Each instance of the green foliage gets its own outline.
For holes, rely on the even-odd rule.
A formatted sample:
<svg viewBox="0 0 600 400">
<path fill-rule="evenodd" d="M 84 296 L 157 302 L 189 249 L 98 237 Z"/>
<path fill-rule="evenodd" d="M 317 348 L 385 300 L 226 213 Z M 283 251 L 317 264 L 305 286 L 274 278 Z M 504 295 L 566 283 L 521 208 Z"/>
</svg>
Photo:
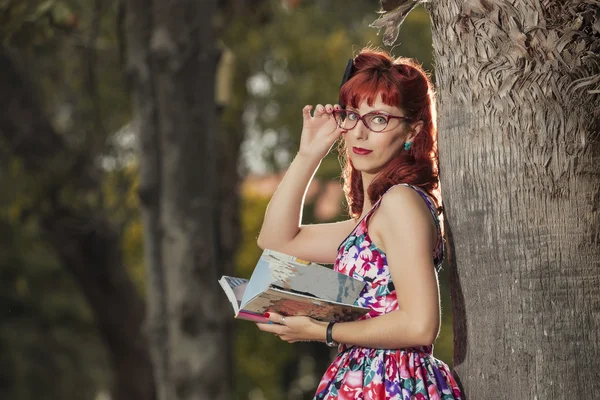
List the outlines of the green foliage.
<svg viewBox="0 0 600 400">
<path fill-rule="evenodd" d="M 18 45 L 37 46 L 43 46 L 58 34 L 73 31 L 78 25 L 77 15 L 72 11 L 71 2 L 56 0 L 26 0 L 20 1 L 2 0 L 0 4 L 0 41 L 6 43 L 11 42 Z"/>
<path fill-rule="evenodd" d="M 256 161 L 267 171 L 275 171 L 285 167 L 298 147 L 301 124 L 301 109 L 307 104 L 336 103 L 342 75 L 348 59 L 352 57 L 365 46 L 382 47 L 377 31 L 367 26 L 377 17 L 374 4 L 369 2 L 347 2 L 340 0 L 319 2 L 301 2 L 298 8 L 288 11 L 278 6 L 278 2 L 263 2 L 263 9 L 255 10 L 254 18 L 245 16 L 230 23 L 225 38 L 227 45 L 234 50 L 236 56 L 248 62 L 252 75 L 248 83 L 249 98 L 246 104 L 246 113 L 250 119 L 249 140 L 253 154 L 244 153 L 245 160 Z M 392 49 L 392 54 L 416 58 L 429 70 L 432 64 L 432 50 L 428 16 L 423 8 L 418 7 L 407 19 L 400 37 L 401 45 Z M 317 176 L 331 178 L 339 176 L 339 165 L 336 152 L 332 151 L 322 164 Z M 262 25 L 254 30 L 249 22 L 261 21 Z M 261 132 L 263 136 L 256 137 L 253 132 Z"/>
<path fill-rule="evenodd" d="M 284 372 L 285 367 L 292 361 L 295 354 L 294 346 L 281 341 L 278 337 L 260 331 L 254 323 L 240 320 L 235 322 L 234 362 L 235 374 L 235 399 L 247 399 L 252 392 L 257 398 L 280 399 L 285 391 Z M 242 198 L 242 243 L 236 255 L 236 276 L 249 278 L 262 251 L 256 244 L 256 239 L 269 199 L 246 191 Z"/>
<path fill-rule="evenodd" d="M 60 262 L 40 230 L 38 216 L 48 209 L 48 189 L 58 190 L 55 197 L 70 206 L 91 209 L 109 216 L 116 227 L 122 231 L 123 254 L 129 273 L 142 292 L 144 284 L 141 237 L 135 179 L 138 171 L 128 161 L 132 154 L 123 154 L 122 146 L 115 142 L 116 132 L 130 119 L 130 99 L 124 83 L 124 64 L 121 58 L 121 43 L 116 30 L 116 2 L 103 3 L 101 11 L 92 9 L 89 2 L 81 0 L 57 1 L 0 1 L 0 45 L 10 47 L 18 56 L 25 73 L 33 78 L 34 96 L 40 100 L 55 129 L 73 150 L 71 155 L 54 159 L 41 174 L 30 175 L 19 160 L 11 154 L 7 143 L 0 142 L 0 230 L 0 306 L 0 361 L 3 366 L 0 376 L 0 399 L 18 399 L 95 400 L 100 392 L 109 393 L 112 379 L 112 367 L 92 314 L 76 282 Z M 95 160 L 106 167 L 99 178 L 103 186 L 71 185 L 74 160 L 80 157 Z"/>
<path fill-rule="evenodd" d="M 130 276 L 144 294 L 143 241 L 137 194 L 137 168 L 121 139 L 127 136 L 126 124 L 131 120 L 130 100 L 124 80 L 123 38 L 118 36 L 117 2 L 102 2 L 100 11 L 84 0 L 0 0 L 0 41 L 18 49 L 30 76 L 34 76 L 45 111 L 56 129 L 73 149 L 73 158 L 83 155 L 103 166 L 100 186 L 75 191 L 66 178 L 59 194 L 62 200 L 106 214 L 121 233 L 122 253 Z M 5 144 L 0 143 L 0 226 L 0 307 L 0 361 L 4 367 L 0 379 L 0 397 L 16 400 L 43 399 L 80 400 L 93 399 L 99 390 L 107 388 L 111 379 L 110 367 L 88 306 L 70 276 L 50 250 L 30 210 L 44 208 L 46 187 L 56 184 L 56 176 L 68 176 L 73 160 L 62 159 L 47 167 L 48 175 L 28 176 L 19 160 L 5 156 Z M 224 132 L 240 135 L 246 130 L 245 160 L 258 159 L 268 172 L 284 168 L 297 147 L 301 128 L 301 108 L 306 104 L 336 102 L 340 79 L 348 59 L 366 45 L 380 46 L 380 36 L 367 25 L 375 19 L 376 3 L 338 0 L 304 1 L 292 11 L 282 8 L 279 0 L 257 1 L 244 13 L 218 16 L 223 44 L 235 54 L 236 70 L 231 102 L 223 110 L 221 122 Z M 288 345 L 272 335 L 264 334 L 248 321 L 235 321 L 235 392 L 238 399 L 254 398 L 281 399 L 284 393 L 296 393 L 295 398 L 310 397 L 330 355 L 326 346 Z M 243 242 L 236 256 L 236 275 L 249 277 L 260 253 L 255 241 L 269 199 L 245 192 L 241 209 Z M 394 48 L 394 54 L 418 58 L 427 68 L 431 68 L 431 49 L 427 14 L 419 7 L 406 20 L 400 35 L 401 45 Z M 434 351 L 449 362 L 450 350 L 449 305 L 443 302 L 444 324 Z M 335 179 L 340 173 L 335 152 L 323 162 L 318 175 Z M 446 284 L 442 275 L 442 299 L 447 299 Z M 304 212 L 309 221 L 313 218 L 310 204 Z M 237 136 L 221 136 L 222 140 L 237 140 Z"/>
<path fill-rule="evenodd" d="M 278 2 L 264 2 L 269 16 L 267 22 L 253 31 L 248 29 L 246 20 L 233 21 L 230 28 L 232 33 L 226 38 L 228 46 L 242 50 L 235 55 L 247 58 L 253 75 L 248 84 L 249 98 L 246 104 L 246 111 L 250 117 L 253 131 L 265 132 L 275 140 L 270 139 L 268 145 L 258 146 L 260 154 L 254 154 L 250 157 L 262 157 L 267 169 L 273 171 L 285 166 L 290 157 L 280 156 L 296 151 L 301 127 L 301 110 L 304 105 L 330 102 L 335 104 L 342 73 L 347 61 L 353 54 L 353 49 L 361 48 L 357 44 L 374 43 L 377 39 L 376 32 L 368 28 L 366 22 L 362 22 L 366 13 L 370 13 L 375 18 L 372 5 L 365 2 L 302 2 L 300 7 L 290 12 L 278 6 Z M 339 168 L 334 153 L 323 164 L 320 174 L 326 173 L 331 177 L 339 175 Z M 333 79 L 332 71 L 339 71 Z"/>
<path fill-rule="evenodd" d="M 451 367 L 453 366 L 453 339 L 452 318 L 452 314 L 450 292 L 449 281 L 448 266 L 445 262 L 442 269 L 438 277 L 439 281 L 442 318 L 440 331 L 437 339 L 434 344 L 434 356 L 443 361 Z"/>
<path fill-rule="evenodd" d="M 244 399 L 246 394 L 259 391 L 268 398 L 276 399 L 283 389 L 278 385 L 281 368 L 290 359 L 291 353 L 290 346 L 285 346 L 279 338 L 266 334 L 258 329 L 255 324 L 240 320 L 234 324 L 235 337 L 234 348 L 235 388 L 236 398 Z M 249 278 L 262 250 L 256 246 L 256 238 L 268 203 L 268 199 L 247 192 L 242 198 L 241 216 L 242 220 L 242 243 L 236 255 L 236 276 Z"/>
<path fill-rule="evenodd" d="M 16 185 L 11 185 L 11 191 L 2 191 L 0 197 L 0 241 L 2 248 L 0 255 L 0 361 L 3 367 L 0 373 L 0 398 L 20 400 L 54 399 L 67 400 L 93 399 L 99 387 L 108 388 L 110 378 L 108 360 L 101 342 L 89 308 L 76 283 L 55 257 L 51 249 L 46 246 L 35 218 L 24 218 L 23 209 L 27 205 L 26 196 Z M 1 175 L 3 183 L 16 181 L 16 168 Z"/>
<path fill-rule="evenodd" d="M 106 174 L 102 189 L 104 208 L 115 226 L 119 227 L 121 234 L 121 247 L 125 265 L 130 277 L 141 294 L 145 295 L 145 274 L 143 244 L 143 230 L 140 215 L 140 207 L 138 194 L 139 182 L 139 169 L 134 165 L 126 165 L 121 168 L 112 170 Z"/>
</svg>

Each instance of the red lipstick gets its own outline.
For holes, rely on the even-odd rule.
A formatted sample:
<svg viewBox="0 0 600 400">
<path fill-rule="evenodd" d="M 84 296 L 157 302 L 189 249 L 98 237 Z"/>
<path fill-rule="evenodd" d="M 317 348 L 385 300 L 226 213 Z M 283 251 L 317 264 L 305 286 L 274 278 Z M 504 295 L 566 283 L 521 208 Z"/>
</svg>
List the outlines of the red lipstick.
<svg viewBox="0 0 600 400">
<path fill-rule="evenodd" d="M 355 154 L 360 155 L 366 155 L 372 152 L 372 150 L 369 150 L 358 147 L 352 147 L 352 150 Z"/>
</svg>

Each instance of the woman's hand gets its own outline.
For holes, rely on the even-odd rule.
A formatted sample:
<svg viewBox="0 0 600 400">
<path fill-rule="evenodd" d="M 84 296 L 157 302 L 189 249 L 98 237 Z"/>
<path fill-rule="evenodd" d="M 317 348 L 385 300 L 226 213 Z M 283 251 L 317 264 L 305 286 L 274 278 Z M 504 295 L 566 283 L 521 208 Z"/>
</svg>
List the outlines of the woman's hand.
<svg viewBox="0 0 600 400">
<path fill-rule="evenodd" d="M 264 314 L 273 323 L 257 323 L 258 328 L 262 331 L 272 333 L 289 343 L 305 341 L 319 341 L 324 342 L 325 338 L 327 323 L 315 320 L 311 318 L 303 316 L 288 316 L 284 317 L 275 313 L 270 312 Z"/>
<path fill-rule="evenodd" d="M 332 112 L 342 108 L 337 104 L 333 106 L 330 104 L 324 105 L 318 104 L 315 109 L 313 116 L 310 112 L 313 106 L 309 105 L 305 106 L 302 111 L 303 117 L 303 127 L 300 144 L 299 154 L 311 157 L 316 157 L 320 160 L 326 156 L 337 139 L 346 131 L 338 127 Z"/>
</svg>

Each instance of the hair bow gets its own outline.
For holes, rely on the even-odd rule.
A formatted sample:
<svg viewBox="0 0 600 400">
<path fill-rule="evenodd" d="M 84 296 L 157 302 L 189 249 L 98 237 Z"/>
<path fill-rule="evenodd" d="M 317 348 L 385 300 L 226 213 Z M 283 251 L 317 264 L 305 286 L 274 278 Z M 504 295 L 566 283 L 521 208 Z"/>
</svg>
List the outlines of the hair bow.
<svg viewBox="0 0 600 400">
<path fill-rule="evenodd" d="M 354 72 L 354 66 L 353 59 L 349 59 L 346 67 L 340 87 L 341 90 L 341 88 L 352 76 Z M 345 108 L 345 104 L 342 104 L 341 99 L 340 97 L 339 102 L 339 103 L 342 108 Z"/>
</svg>

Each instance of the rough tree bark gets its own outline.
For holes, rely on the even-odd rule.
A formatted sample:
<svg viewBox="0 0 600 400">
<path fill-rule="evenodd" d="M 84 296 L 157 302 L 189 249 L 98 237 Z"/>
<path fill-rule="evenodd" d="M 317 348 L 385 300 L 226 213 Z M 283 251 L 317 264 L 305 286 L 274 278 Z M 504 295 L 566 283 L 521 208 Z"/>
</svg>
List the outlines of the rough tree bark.
<svg viewBox="0 0 600 400">
<path fill-rule="evenodd" d="M 216 0 L 157 0 L 151 1 L 127 0 L 128 65 L 134 91 L 134 110 L 141 143 L 141 164 L 140 197 L 142 201 L 146 257 L 148 276 L 148 329 L 156 372 L 159 400 L 199 399 L 229 399 L 231 386 L 228 353 L 228 313 L 217 284 L 222 268 L 218 262 L 219 208 L 217 204 L 219 184 L 216 176 L 217 130 L 214 90 L 215 70 L 218 57 L 213 30 Z"/>
<path fill-rule="evenodd" d="M 54 131 L 35 97 L 35 87 L 29 80 L 26 68 L 18 62 L 15 54 L 0 45 L 0 141 L 9 148 L 10 153 L 21 160 L 26 171 L 41 183 L 36 197 L 31 199 L 34 205 L 26 213 L 40 221 L 42 231 L 64 265 L 73 275 L 78 282 L 93 311 L 100 333 L 106 344 L 114 366 L 116 384 L 113 392 L 114 400 L 154 400 L 154 391 L 152 367 L 142 329 L 144 314 L 144 305 L 125 269 L 120 249 L 119 234 L 99 209 L 90 207 L 83 202 L 76 204 L 64 200 L 63 190 L 85 196 L 91 188 L 98 188 L 100 175 L 93 164 L 93 158 L 69 147 L 63 138 Z"/>
<path fill-rule="evenodd" d="M 477 0 L 436 0 L 430 4 L 436 65 L 439 123 L 439 141 L 442 187 L 447 219 L 453 231 L 455 266 L 453 288 L 455 331 L 455 370 L 469 399 L 574 399 L 600 393 L 600 339 L 600 94 L 600 2 L 593 0 L 564 1 L 546 0 L 507 1 Z"/>
</svg>

